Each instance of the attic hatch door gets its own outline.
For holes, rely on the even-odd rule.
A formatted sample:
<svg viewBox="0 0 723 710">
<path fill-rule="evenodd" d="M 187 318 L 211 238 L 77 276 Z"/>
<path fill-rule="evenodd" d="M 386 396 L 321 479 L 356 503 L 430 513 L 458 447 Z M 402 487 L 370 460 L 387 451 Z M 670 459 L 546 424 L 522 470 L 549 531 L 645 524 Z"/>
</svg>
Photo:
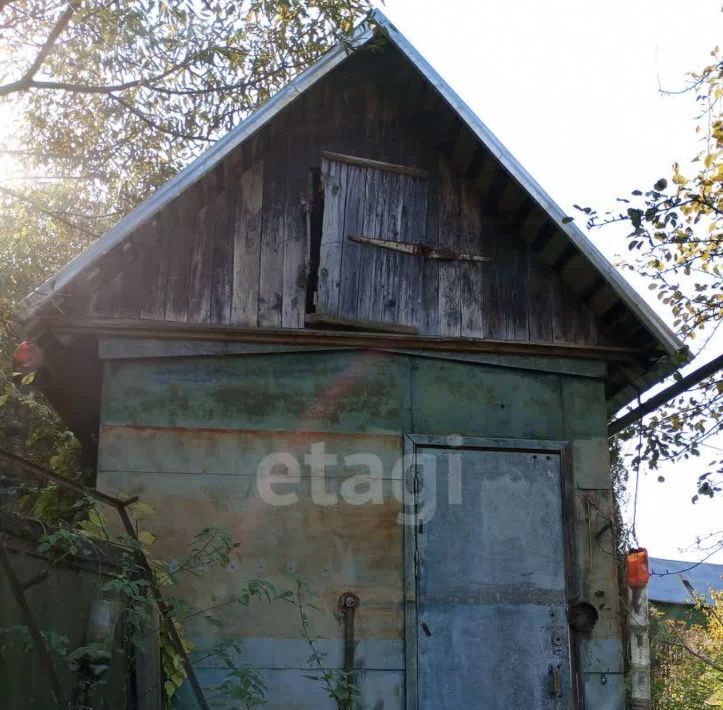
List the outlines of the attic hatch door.
<svg viewBox="0 0 723 710">
<path fill-rule="evenodd" d="M 322 179 L 324 202 L 316 309 L 318 313 L 367 321 L 378 321 L 406 325 L 417 325 L 422 316 L 422 288 L 425 259 L 419 256 L 350 240 L 348 236 L 361 236 L 384 241 L 426 244 L 425 235 L 428 190 L 426 172 L 417 168 L 389 165 L 351 156 L 337 156 L 336 160 L 326 153 L 322 163 Z"/>
<path fill-rule="evenodd" d="M 566 580 L 560 455 L 554 451 L 537 453 L 512 450 L 452 449 L 416 444 L 414 450 L 419 523 L 415 527 L 417 586 L 416 634 L 408 625 L 407 633 L 414 633 L 418 674 L 416 698 L 408 710 L 460 710 L 464 708 L 546 710 L 560 710 L 573 707 L 568 625 L 566 621 Z"/>
</svg>

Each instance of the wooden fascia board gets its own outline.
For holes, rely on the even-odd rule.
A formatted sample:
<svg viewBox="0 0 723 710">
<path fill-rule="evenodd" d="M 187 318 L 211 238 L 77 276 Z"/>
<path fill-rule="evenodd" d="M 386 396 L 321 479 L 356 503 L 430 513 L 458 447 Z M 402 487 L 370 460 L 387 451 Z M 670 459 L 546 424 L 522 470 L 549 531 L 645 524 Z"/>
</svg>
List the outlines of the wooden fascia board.
<svg viewBox="0 0 723 710">
<path fill-rule="evenodd" d="M 301 329 L 275 329 L 174 323 L 163 321 L 106 319 L 62 320 L 42 319 L 42 330 L 47 331 L 62 339 L 70 336 L 89 335 L 112 337 L 117 336 L 159 339 L 206 340 L 286 344 L 368 349 L 393 348 L 416 349 L 424 351 L 472 352 L 544 355 L 618 362 L 633 362 L 639 351 L 635 349 L 605 346 L 582 346 L 563 344 L 532 343 L 525 341 L 509 341 L 437 337 L 402 334 Z"/>
</svg>

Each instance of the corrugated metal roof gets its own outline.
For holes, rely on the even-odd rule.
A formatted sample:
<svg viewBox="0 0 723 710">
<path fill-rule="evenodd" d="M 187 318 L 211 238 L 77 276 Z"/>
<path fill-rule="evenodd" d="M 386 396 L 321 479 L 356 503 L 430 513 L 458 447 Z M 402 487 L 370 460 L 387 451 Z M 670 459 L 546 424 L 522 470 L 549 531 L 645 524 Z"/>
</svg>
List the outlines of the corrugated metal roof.
<svg viewBox="0 0 723 710">
<path fill-rule="evenodd" d="M 651 574 L 648 586 L 649 601 L 680 604 L 694 604 L 693 597 L 696 593 L 710 601 L 710 591 L 723 591 L 723 564 L 695 563 L 677 560 L 670 560 L 658 558 L 650 558 L 649 567 Z"/>
<path fill-rule="evenodd" d="M 486 126 L 382 13 L 375 10 L 368 20 L 357 28 L 348 42 L 337 45 L 234 129 L 141 204 L 95 242 L 89 248 L 23 300 L 15 313 L 19 320 L 28 321 L 54 296 L 61 293 L 80 274 L 110 251 L 179 195 L 197 182 L 217 165 L 231 152 L 273 118 L 300 95 L 345 60 L 351 50 L 362 46 L 374 36 L 375 27 L 382 27 L 389 39 L 434 88 L 464 122 L 484 147 L 546 213 L 585 260 L 613 290 L 616 296 L 644 327 L 663 354 L 670 355 L 679 351 L 683 346 L 670 329 L 588 239 L 573 223 L 563 223 L 565 213 L 527 172 Z M 634 381 L 637 387 L 646 388 L 672 369 L 664 357 Z M 620 398 L 620 406 L 632 395 L 628 393 Z"/>
</svg>

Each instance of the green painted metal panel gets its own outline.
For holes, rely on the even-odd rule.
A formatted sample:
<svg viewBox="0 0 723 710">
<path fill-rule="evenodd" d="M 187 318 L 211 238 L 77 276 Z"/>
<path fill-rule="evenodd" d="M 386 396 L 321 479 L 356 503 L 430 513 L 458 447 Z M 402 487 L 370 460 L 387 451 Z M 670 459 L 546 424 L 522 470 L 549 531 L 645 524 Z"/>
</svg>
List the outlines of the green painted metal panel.
<svg viewBox="0 0 723 710">
<path fill-rule="evenodd" d="M 99 358 L 105 360 L 124 359 L 190 357 L 237 355 L 253 356 L 290 353 L 313 354 L 319 352 L 335 352 L 340 351 L 361 352 L 359 348 L 344 347 L 331 345 L 323 346 L 298 345 L 246 342 L 211 341 L 195 340 L 187 341 L 166 339 L 112 337 L 99 339 Z M 607 371 L 606 362 L 587 359 L 529 355 L 443 351 L 427 351 L 389 346 L 375 348 L 376 352 L 395 353 L 437 360 L 449 360 L 518 369 L 565 374 L 583 377 L 604 378 Z"/>
<path fill-rule="evenodd" d="M 310 467 L 307 462 L 314 453 L 335 459 L 332 463 L 326 463 L 324 472 L 327 477 L 345 478 L 366 470 L 375 478 L 389 478 L 401 454 L 402 440 L 399 434 L 356 434 L 333 432 L 298 432 L 221 430 L 190 428 L 162 428 L 131 426 L 102 425 L 100 433 L 100 451 L 98 468 L 100 472 L 125 471 L 161 473 L 255 475 L 263 458 L 272 453 L 290 454 L 298 461 L 300 477 L 310 476 Z"/>
<path fill-rule="evenodd" d="M 400 707 L 403 678 L 403 565 L 400 505 L 390 478 L 406 433 L 571 441 L 576 481 L 576 540 L 581 591 L 599 607 L 600 620 L 581 656 L 582 670 L 594 684 L 600 680 L 594 673 L 619 669 L 619 619 L 610 531 L 596 539 L 610 509 L 604 390 L 591 369 L 567 375 L 559 363 L 538 372 L 533 361 L 468 362 L 416 354 L 345 351 L 197 355 L 106 361 L 99 453 L 99 487 L 140 496 L 158 509 L 147 527 L 159 531 L 158 557 L 179 557 L 193 532 L 211 524 L 228 529 L 243 544 L 227 569 L 208 573 L 183 584 L 182 596 L 199 603 L 209 594 L 232 594 L 241 582 L 253 577 L 268 578 L 281 590 L 290 573 L 300 572 L 319 593 L 319 633 L 327 638 L 328 652 L 336 665 L 343 640 L 336 614 L 337 595 L 350 588 L 362 596 L 357 625 L 359 660 L 368 668 L 386 669 L 392 682 L 383 695 L 384 707 Z M 244 639 L 243 659 L 273 657 L 279 670 L 266 669 L 273 697 L 283 698 L 283 675 L 302 672 L 300 637 L 292 607 L 224 616 L 224 625 Z M 298 480 L 275 480 L 276 493 L 297 493 L 295 505 L 267 505 L 260 494 L 258 473 L 263 457 L 277 452 L 299 462 Z M 305 458 L 322 442 L 325 455 L 338 458 L 326 467 L 324 484 L 320 489 Z M 187 631 L 201 649 L 213 642 L 213 633 L 191 622 Z M 368 454 L 380 462 L 372 471 L 343 459 Z M 589 698 L 600 692 L 616 704 L 617 691 L 586 688 Z M 344 494 L 360 494 L 355 503 L 344 499 Z M 211 660 L 207 671 L 217 671 Z"/>
<path fill-rule="evenodd" d="M 412 364 L 412 432 L 416 434 L 437 434 L 452 433 L 461 435 L 540 439 L 563 439 L 563 425 L 559 379 L 557 375 L 479 366 L 468 364 L 415 359 Z"/>
<path fill-rule="evenodd" d="M 112 362 L 106 363 L 102 419 L 104 423 L 155 426 L 282 430 L 376 432 L 403 432 L 409 428 L 407 359 L 374 353 L 318 353 L 311 355 L 277 355 L 251 358 L 237 357 Z"/>
<path fill-rule="evenodd" d="M 574 377 L 561 377 L 565 428 L 565 440 L 585 439 L 595 437 L 607 437 L 607 417 L 604 384 L 602 380 Z"/>
<path fill-rule="evenodd" d="M 303 669 L 263 669 L 260 674 L 266 686 L 266 701 L 260 707 L 267 710 L 338 710 L 339 705 L 329 694 L 324 683 L 309 676 L 318 675 L 318 669 L 307 668 Z M 404 677 L 403 672 L 375 669 L 366 669 L 358 673 L 357 685 L 361 696 L 359 707 L 368 708 L 372 710 L 402 710 L 404 703 L 403 687 Z M 226 669 L 204 669 L 199 672 L 200 682 L 206 686 L 217 686 L 227 678 Z M 211 710 L 239 710 L 238 701 L 225 696 L 217 695 L 210 703 Z M 185 686 L 178 702 L 178 707 L 195 708 L 195 701 Z"/>
<path fill-rule="evenodd" d="M 152 554 L 175 565 L 188 556 L 194 535 L 207 526 L 222 528 L 240 545 L 231 551 L 229 563 L 221 567 L 214 565 L 200 570 L 201 574 L 182 576 L 174 593 L 194 610 L 215 607 L 214 614 L 223 628 L 208 625 L 202 614 L 188 618 L 183 629 L 201 651 L 230 636 L 242 642 L 242 654 L 238 660 L 262 667 L 303 668 L 305 640 L 300 628 L 298 608 L 282 600 L 255 603 L 248 607 L 223 603 L 238 596 L 249 579 L 260 579 L 273 584 L 278 593 L 295 589 L 294 577 L 299 574 L 309 588 L 307 601 L 316 607 L 308 611 L 313 635 L 325 638 L 330 664 L 337 664 L 343 644 L 343 630 L 338 619 L 337 604 L 340 593 L 352 589 L 361 599 L 355 620 L 356 658 L 361 667 L 403 671 L 403 551 L 399 496 L 390 480 L 364 478 L 360 471 L 355 485 L 350 478 L 329 478 L 323 481 L 287 475 L 274 466 L 273 494 L 293 497 L 280 504 L 266 496 L 263 479 L 254 475 L 181 474 L 125 472 L 100 473 L 99 485 L 103 490 L 136 495 L 156 510 L 141 520 L 141 527 L 157 535 Z"/>
</svg>

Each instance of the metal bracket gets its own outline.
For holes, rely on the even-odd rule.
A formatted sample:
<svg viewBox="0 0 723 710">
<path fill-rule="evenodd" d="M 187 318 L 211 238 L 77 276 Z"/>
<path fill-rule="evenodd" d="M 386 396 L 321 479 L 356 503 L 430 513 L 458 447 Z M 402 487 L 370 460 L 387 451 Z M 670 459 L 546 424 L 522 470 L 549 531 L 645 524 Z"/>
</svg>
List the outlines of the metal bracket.
<svg viewBox="0 0 723 710">
<path fill-rule="evenodd" d="M 338 608 L 343 620 L 344 630 L 344 649 L 343 670 L 346 675 L 347 682 L 354 670 L 355 637 L 354 639 L 355 616 L 355 612 L 360 603 L 360 599 L 355 593 L 347 591 L 340 596 L 338 602 Z M 351 710 L 351 701 L 346 701 L 341 704 L 340 710 Z"/>
<path fill-rule="evenodd" d="M 338 606 L 342 618 L 344 627 L 344 661 L 343 668 L 346 673 L 352 672 L 354 668 L 354 620 L 355 612 L 359 605 L 360 601 L 358 596 L 352 592 L 345 592 L 339 597 Z"/>
<path fill-rule="evenodd" d="M 348 240 L 355 242 L 392 250 L 429 259 L 455 261 L 490 262 L 492 258 L 478 255 L 463 254 L 447 249 L 437 249 L 419 242 L 402 242 L 390 240 L 382 240 L 369 237 L 354 235 L 349 235 Z"/>
</svg>

